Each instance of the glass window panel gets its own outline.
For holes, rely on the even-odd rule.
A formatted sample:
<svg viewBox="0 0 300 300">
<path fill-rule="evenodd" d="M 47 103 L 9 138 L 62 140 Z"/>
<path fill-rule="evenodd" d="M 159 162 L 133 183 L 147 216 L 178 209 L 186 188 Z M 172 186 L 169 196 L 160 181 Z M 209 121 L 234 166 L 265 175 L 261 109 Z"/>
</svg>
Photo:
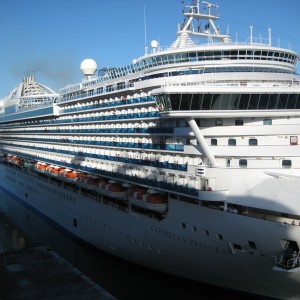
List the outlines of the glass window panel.
<svg viewBox="0 0 300 300">
<path fill-rule="evenodd" d="M 192 53 L 188 53 L 189 59 L 189 61 L 197 61 L 197 53 L 195 52 L 190 52 Z"/>
<path fill-rule="evenodd" d="M 243 120 L 239 119 L 238 119 L 236 120 L 235 121 L 235 126 L 242 126 L 243 124 Z"/>
<path fill-rule="evenodd" d="M 192 96 L 194 95 L 190 94 L 183 94 L 182 97 L 181 101 L 180 110 L 190 110 Z"/>
<path fill-rule="evenodd" d="M 252 94 L 250 100 L 249 104 L 248 109 L 257 109 L 259 101 L 260 95 L 261 94 Z"/>
<path fill-rule="evenodd" d="M 249 100 L 250 98 L 250 94 L 241 94 L 241 98 L 239 104 L 239 108 L 237 109 L 242 110 L 246 110 L 248 107 Z"/>
<path fill-rule="evenodd" d="M 295 108 L 299 109 L 300 107 L 300 103 L 298 103 L 297 99 L 298 95 L 296 94 L 290 94 L 288 99 L 287 108 L 288 109 L 295 109 Z"/>
<path fill-rule="evenodd" d="M 230 105 L 229 109 L 233 110 L 237 110 L 239 106 L 240 98 L 241 95 L 239 94 L 232 94 L 231 97 Z"/>
<path fill-rule="evenodd" d="M 222 94 L 213 94 L 212 97 L 212 105 L 211 109 L 214 110 L 218 110 L 220 108 L 220 104 L 222 100 Z"/>
<path fill-rule="evenodd" d="M 249 139 L 249 145 L 252 146 L 257 146 L 257 142 L 258 143 L 256 138 L 253 138 Z"/>
<path fill-rule="evenodd" d="M 217 139 L 213 139 L 215 138 L 211 139 L 211 145 L 213 146 L 217 146 Z"/>
<path fill-rule="evenodd" d="M 263 120 L 263 125 L 272 125 L 272 119 L 267 118 Z"/>
<path fill-rule="evenodd" d="M 228 145 L 231 146 L 236 146 L 236 139 L 231 139 L 233 138 L 229 139 L 228 140 Z"/>
<path fill-rule="evenodd" d="M 220 109 L 223 110 L 228 110 L 230 106 L 230 104 L 231 94 L 223 94 L 221 103 L 220 104 Z"/>
<path fill-rule="evenodd" d="M 298 95 L 296 104 L 295 109 L 300 109 L 300 98 Z"/>
<path fill-rule="evenodd" d="M 268 104 L 268 109 L 276 109 L 278 96 L 277 94 L 270 94 L 270 96 Z"/>
<path fill-rule="evenodd" d="M 181 94 L 171 94 L 170 97 L 171 104 L 172 110 L 179 110 L 180 106 Z"/>
<path fill-rule="evenodd" d="M 240 159 L 239 162 L 239 166 L 242 167 L 247 167 L 247 160 L 245 159 Z"/>
<path fill-rule="evenodd" d="M 203 94 L 194 94 L 192 99 L 191 110 L 200 110 L 202 105 L 202 100 Z"/>
<path fill-rule="evenodd" d="M 280 94 L 279 97 L 278 102 L 277 109 L 285 109 L 287 105 L 288 98 L 288 94 Z"/>
<path fill-rule="evenodd" d="M 215 120 L 215 126 L 223 126 L 223 120 L 217 119 L 219 120 Z"/>
<path fill-rule="evenodd" d="M 290 144 L 293 145 L 298 145 L 298 136 L 291 136 L 290 139 Z"/>
<path fill-rule="evenodd" d="M 292 164 L 291 160 L 282 160 L 282 167 L 289 168 L 293 165 Z"/>
<path fill-rule="evenodd" d="M 211 101 L 212 95 L 210 94 L 204 94 L 203 100 L 202 103 L 202 108 L 200 109 L 205 110 L 210 110 L 211 106 Z"/>
<path fill-rule="evenodd" d="M 261 94 L 258 106 L 258 109 L 267 109 L 269 97 L 269 94 Z"/>
</svg>

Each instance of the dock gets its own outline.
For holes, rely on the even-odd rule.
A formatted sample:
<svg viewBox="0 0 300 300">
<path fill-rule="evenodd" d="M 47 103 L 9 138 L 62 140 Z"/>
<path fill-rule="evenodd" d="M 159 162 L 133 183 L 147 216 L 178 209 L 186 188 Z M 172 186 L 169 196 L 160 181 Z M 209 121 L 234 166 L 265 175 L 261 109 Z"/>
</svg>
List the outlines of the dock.
<svg viewBox="0 0 300 300">
<path fill-rule="evenodd" d="M 116 300 L 116 298 L 110 294 L 104 289 L 94 282 L 65 260 L 49 247 L 40 247 L 30 248 L 19 251 L 0 253 L 0 300 L 30 300 L 34 299 L 53 300 Z"/>
</svg>

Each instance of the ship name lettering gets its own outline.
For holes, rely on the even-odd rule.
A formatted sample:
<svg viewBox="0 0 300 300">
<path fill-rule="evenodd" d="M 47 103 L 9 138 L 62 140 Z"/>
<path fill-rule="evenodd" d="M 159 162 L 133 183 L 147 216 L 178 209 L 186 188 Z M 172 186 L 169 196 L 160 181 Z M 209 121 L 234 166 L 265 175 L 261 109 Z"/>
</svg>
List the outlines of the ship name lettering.
<svg viewBox="0 0 300 300">
<path fill-rule="evenodd" d="M 153 225 L 152 227 L 151 225 L 151 230 L 170 239 L 180 241 L 185 243 L 187 242 L 186 237 L 182 236 L 170 231 L 164 229 L 160 227 L 157 227 Z"/>
</svg>

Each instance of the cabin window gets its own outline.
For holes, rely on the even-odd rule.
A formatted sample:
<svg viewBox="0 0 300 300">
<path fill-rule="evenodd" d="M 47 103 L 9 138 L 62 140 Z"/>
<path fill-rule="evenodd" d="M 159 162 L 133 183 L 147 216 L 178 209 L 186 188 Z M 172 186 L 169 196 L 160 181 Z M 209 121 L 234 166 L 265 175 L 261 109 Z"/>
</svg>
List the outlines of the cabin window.
<svg viewBox="0 0 300 300">
<path fill-rule="evenodd" d="M 235 126 L 242 126 L 243 124 L 243 120 L 237 119 L 239 120 L 235 120 Z"/>
<path fill-rule="evenodd" d="M 215 121 L 215 126 L 223 126 L 223 120 L 218 120 L 220 119 L 216 120 Z"/>
<path fill-rule="evenodd" d="M 256 138 L 252 138 L 250 139 L 249 140 L 249 145 L 252 146 L 257 146 L 258 143 Z"/>
<path fill-rule="evenodd" d="M 247 167 L 247 160 L 245 159 L 240 159 L 239 162 L 239 166 L 242 167 Z"/>
<path fill-rule="evenodd" d="M 204 230 L 204 232 L 205 236 L 209 236 L 209 231 L 208 230 Z"/>
<path fill-rule="evenodd" d="M 255 242 L 251 241 L 248 241 L 248 244 L 251 249 L 256 249 L 257 248 Z"/>
<path fill-rule="evenodd" d="M 76 227 L 77 227 L 77 219 L 75 218 L 73 218 L 73 226 Z"/>
<path fill-rule="evenodd" d="M 272 125 L 272 119 L 267 118 L 263 120 L 263 125 Z"/>
<path fill-rule="evenodd" d="M 223 236 L 220 234 L 218 234 L 216 235 L 219 240 L 223 240 Z"/>
<path fill-rule="evenodd" d="M 228 145 L 231 146 L 236 146 L 236 139 L 228 139 Z"/>
<path fill-rule="evenodd" d="M 211 145 L 213 146 L 217 146 L 218 142 L 217 144 L 217 139 L 213 138 L 212 140 L 211 138 Z"/>
<path fill-rule="evenodd" d="M 282 160 L 282 167 L 287 168 L 291 168 L 292 164 L 291 160 Z"/>
<path fill-rule="evenodd" d="M 290 139 L 290 145 L 298 145 L 298 137 L 296 136 L 291 136 Z"/>
</svg>

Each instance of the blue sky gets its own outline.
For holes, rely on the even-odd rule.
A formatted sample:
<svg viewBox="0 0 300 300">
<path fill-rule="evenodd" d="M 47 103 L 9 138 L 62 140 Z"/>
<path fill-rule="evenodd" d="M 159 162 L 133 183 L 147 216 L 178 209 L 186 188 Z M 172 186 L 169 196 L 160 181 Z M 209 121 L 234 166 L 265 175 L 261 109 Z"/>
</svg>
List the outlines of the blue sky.
<svg viewBox="0 0 300 300">
<path fill-rule="evenodd" d="M 81 82 L 80 62 L 87 57 L 95 59 L 99 67 L 115 67 L 130 64 L 134 58 L 138 58 L 144 54 L 145 35 L 144 20 L 144 10 L 146 18 L 146 39 L 149 46 L 152 39 L 159 40 L 161 46 L 169 46 L 176 38 L 177 24 L 183 20 L 181 14 L 183 0 L 32 0 L 5 0 L 0 2 L 0 65 L 1 69 L 0 78 L 0 98 L 5 96 L 21 81 L 24 76 L 35 74 L 37 81 L 44 84 L 57 91 L 66 85 Z M 249 1 L 233 0 L 218 0 L 220 19 L 219 24 L 224 33 L 228 27 L 233 41 L 245 42 L 250 34 L 250 25 L 254 26 L 254 36 L 268 38 L 268 27 L 272 28 L 272 45 L 277 46 L 288 47 L 300 54 L 300 0 L 253 0 Z M 185 4 L 189 4 L 189 0 L 185 0 Z"/>
</svg>

